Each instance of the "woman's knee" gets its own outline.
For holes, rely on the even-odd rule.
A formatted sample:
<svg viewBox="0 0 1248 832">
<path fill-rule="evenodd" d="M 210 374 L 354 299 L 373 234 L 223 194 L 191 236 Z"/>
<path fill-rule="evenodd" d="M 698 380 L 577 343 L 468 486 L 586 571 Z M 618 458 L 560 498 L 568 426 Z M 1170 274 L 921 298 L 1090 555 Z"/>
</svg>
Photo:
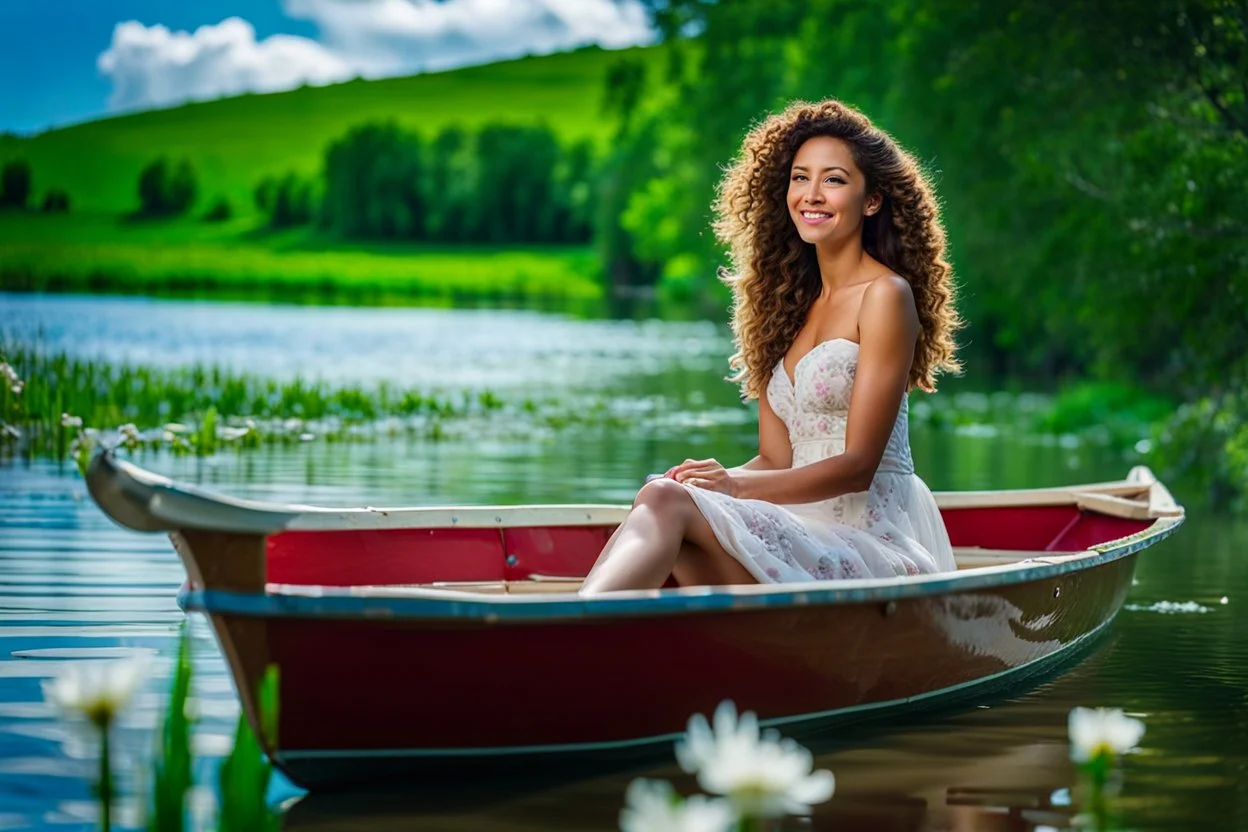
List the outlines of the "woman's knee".
<svg viewBox="0 0 1248 832">
<path fill-rule="evenodd" d="M 634 507 L 645 506 L 653 511 L 667 513 L 685 511 L 692 503 L 692 499 L 684 486 L 671 479 L 655 479 L 645 484 L 639 491 L 633 503 Z"/>
</svg>

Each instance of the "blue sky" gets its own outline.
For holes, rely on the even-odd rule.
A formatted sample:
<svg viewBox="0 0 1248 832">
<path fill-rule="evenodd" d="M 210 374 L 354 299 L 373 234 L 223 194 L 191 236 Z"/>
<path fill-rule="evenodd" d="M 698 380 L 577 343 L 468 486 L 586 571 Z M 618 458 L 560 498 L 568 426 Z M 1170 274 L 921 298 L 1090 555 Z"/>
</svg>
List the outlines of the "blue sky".
<svg viewBox="0 0 1248 832">
<path fill-rule="evenodd" d="M 0 0 L 0 131 L 27 133 L 117 113 L 253 91 L 271 91 L 311 83 L 329 83 L 355 76 L 386 77 L 566 49 L 592 42 L 613 49 L 653 39 L 639 0 L 197 0 Z"/>
</svg>

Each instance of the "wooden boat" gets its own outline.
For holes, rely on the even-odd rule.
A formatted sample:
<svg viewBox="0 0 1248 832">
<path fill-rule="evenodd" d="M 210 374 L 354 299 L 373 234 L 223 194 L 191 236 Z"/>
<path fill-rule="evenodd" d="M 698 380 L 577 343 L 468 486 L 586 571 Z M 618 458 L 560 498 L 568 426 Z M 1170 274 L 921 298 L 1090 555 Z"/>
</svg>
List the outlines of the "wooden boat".
<svg viewBox="0 0 1248 832">
<path fill-rule="evenodd" d="M 957 572 L 916 577 L 760 586 L 663 588 L 582 600 L 574 591 L 628 507 L 608 505 L 335 509 L 251 502 L 182 485 L 104 453 L 94 457 L 86 479 L 93 498 L 114 521 L 138 531 L 168 532 L 188 574 L 182 606 L 209 616 L 248 715 L 256 723 L 256 685 L 271 662 L 280 666 L 279 731 L 268 755 L 297 784 L 316 789 L 417 765 L 433 769 L 468 763 L 539 763 L 652 749 L 666 756 L 692 713 L 709 713 L 725 697 L 757 712 L 766 724 L 791 727 L 918 705 L 1019 680 L 1055 664 L 1106 629 L 1129 591 L 1138 552 L 1172 534 L 1183 521 L 1183 510 L 1146 468 L 1136 467 L 1121 481 L 1050 489 L 936 494 L 960 567 Z"/>
</svg>

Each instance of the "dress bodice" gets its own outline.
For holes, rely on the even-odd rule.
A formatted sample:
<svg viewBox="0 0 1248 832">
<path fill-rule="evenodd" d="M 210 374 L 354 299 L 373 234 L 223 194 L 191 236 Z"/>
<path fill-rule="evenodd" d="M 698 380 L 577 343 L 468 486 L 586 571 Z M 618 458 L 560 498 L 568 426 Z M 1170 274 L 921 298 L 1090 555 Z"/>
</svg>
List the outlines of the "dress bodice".
<svg viewBox="0 0 1248 832">
<path fill-rule="evenodd" d="M 800 359 L 790 380 L 782 358 L 774 370 L 766 392 L 770 406 L 787 427 L 793 452 L 792 466 L 796 467 L 844 453 L 849 408 L 858 359 L 859 345 L 847 339 L 837 338 L 819 343 Z M 914 470 L 908 438 L 908 397 L 904 397 L 877 473 L 913 474 Z"/>
</svg>

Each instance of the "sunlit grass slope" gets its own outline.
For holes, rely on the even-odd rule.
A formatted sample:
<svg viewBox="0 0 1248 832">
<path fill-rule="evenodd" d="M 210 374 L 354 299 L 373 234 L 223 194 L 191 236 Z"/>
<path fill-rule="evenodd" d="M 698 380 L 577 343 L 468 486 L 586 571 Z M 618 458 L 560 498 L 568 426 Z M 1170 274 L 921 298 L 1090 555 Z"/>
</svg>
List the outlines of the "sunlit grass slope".
<svg viewBox="0 0 1248 832">
<path fill-rule="evenodd" d="M 114 215 L 43 215 L 31 213 L 0 218 L 0 290 L 89 292 L 379 305 L 461 305 L 465 303 L 503 305 L 546 301 L 559 304 L 587 302 L 602 296 L 592 249 L 586 246 L 530 246 L 486 247 L 422 244 L 353 244 L 324 239 L 305 229 L 274 233 L 256 231 L 252 218 L 214 225 L 189 220 L 152 223 L 125 221 Z"/>
</svg>

